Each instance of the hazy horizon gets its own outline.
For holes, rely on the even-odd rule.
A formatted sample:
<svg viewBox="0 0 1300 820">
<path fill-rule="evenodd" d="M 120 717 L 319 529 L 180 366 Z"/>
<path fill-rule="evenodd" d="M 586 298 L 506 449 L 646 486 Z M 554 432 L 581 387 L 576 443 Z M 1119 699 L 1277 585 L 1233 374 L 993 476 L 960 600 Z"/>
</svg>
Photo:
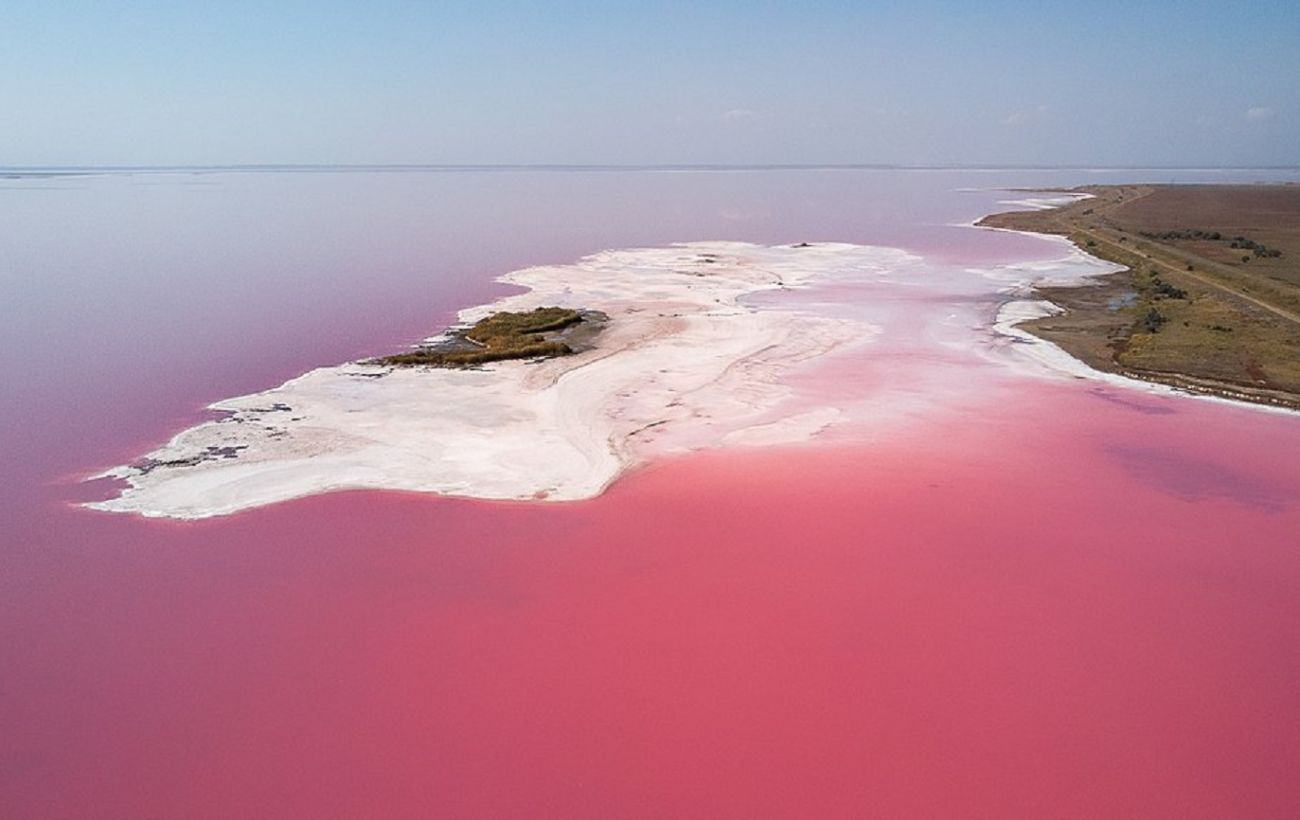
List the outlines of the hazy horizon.
<svg viewBox="0 0 1300 820">
<path fill-rule="evenodd" d="M 792 163 L 744 164 L 708 163 L 682 164 L 660 163 L 631 164 L 543 163 L 522 164 L 506 163 L 285 163 L 267 162 L 242 164 L 110 165 L 0 165 L 0 172 L 16 175 L 31 174 L 163 173 L 176 172 L 233 172 L 430 171 L 616 171 L 620 172 L 653 171 L 797 171 L 842 170 L 943 172 L 1062 171 L 1104 172 L 1109 171 L 1155 171 L 1212 172 L 1297 170 L 1300 164 L 1258 165 L 1114 165 L 987 164 L 911 165 L 877 163 L 806 164 Z"/>
<path fill-rule="evenodd" d="M 0 61 L 0 99 L 8 116 L 0 138 L 0 167 L 329 165 L 844 166 L 1151 168 L 1285 167 L 1300 164 L 1300 56 L 1300 9 L 1284 4 L 1035 4 L 824 4 L 815 9 L 788 3 L 636 6 L 612 3 L 594 9 L 566 3 L 380 4 L 361 10 L 340 2 L 276 4 L 40 3 L 19 0 L 7 9 L 9 36 Z"/>
</svg>

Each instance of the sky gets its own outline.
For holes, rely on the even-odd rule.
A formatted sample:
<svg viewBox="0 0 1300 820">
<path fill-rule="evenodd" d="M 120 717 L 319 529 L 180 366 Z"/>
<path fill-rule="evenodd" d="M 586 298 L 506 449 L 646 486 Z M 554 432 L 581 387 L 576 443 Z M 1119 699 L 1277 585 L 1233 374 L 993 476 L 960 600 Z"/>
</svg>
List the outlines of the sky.
<svg viewBox="0 0 1300 820">
<path fill-rule="evenodd" d="M 1300 166 L 1300 2 L 1276 2 L 921 2 L 472 2 L 144 2 L 5 0 L 0 16 L 0 166 L 299 164 L 814 164 L 1166 166 Z"/>
</svg>

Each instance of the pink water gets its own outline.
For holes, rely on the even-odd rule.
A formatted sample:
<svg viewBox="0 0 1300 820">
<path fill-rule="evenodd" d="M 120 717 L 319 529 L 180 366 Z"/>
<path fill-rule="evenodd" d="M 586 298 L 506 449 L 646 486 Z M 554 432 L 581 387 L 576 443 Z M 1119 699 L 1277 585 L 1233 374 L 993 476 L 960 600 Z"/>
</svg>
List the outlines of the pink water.
<svg viewBox="0 0 1300 820">
<path fill-rule="evenodd" d="M 272 384 L 304 368 L 401 343 L 499 289 L 485 281 L 493 272 L 606 247 L 708 237 L 780 241 L 831 238 L 899 245 L 947 262 L 983 264 L 1046 253 L 1030 239 L 943 227 L 989 209 L 997 195 L 956 193 L 965 177 L 807 173 L 779 175 L 695 175 L 217 178 L 196 205 L 175 184 L 133 190 L 121 179 L 7 195 L 0 208 L 28 229 L 7 237 L 6 369 L 21 375 L 4 390 L 3 548 L 0 554 L 0 802 L 12 817 L 1279 817 L 1300 812 L 1300 476 L 1300 423 L 1294 418 L 1077 382 L 1009 379 L 951 412 L 926 413 L 879 440 L 789 449 L 702 453 L 646 467 L 592 502 L 562 505 L 498 504 L 383 493 L 336 493 L 190 525 L 89 513 L 67 503 L 104 490 L 72 483 L 77 474 L 131 457 L 196 418 L 203 402 Z M 843 391 L 878 389 L 867 361 L 848 359 L 806 381 Z M 1004 174 L 981 184 L 1057 182 Z"/>
</svg>

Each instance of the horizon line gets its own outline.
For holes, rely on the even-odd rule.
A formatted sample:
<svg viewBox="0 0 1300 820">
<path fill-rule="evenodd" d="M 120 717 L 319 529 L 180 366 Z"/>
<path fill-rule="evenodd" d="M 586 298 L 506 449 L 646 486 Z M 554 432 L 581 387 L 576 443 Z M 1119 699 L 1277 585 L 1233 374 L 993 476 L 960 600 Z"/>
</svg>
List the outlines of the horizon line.
<svg viewBox="0 0 1300 820">
<path fill-rule="evenodd" d="M 882 163 L 588 163 L 232 163 L 224 164 L 94 165 L 0 165 L 0 175 L 63 175 L 117 173 L 321 172 L 484 171 L 730 171 L 796 170 L 988 171 L 1300 171 L 1300 164 L 1262 165 L 1216 165 L 1022 164 L 904 164 Z"/>
</svg>

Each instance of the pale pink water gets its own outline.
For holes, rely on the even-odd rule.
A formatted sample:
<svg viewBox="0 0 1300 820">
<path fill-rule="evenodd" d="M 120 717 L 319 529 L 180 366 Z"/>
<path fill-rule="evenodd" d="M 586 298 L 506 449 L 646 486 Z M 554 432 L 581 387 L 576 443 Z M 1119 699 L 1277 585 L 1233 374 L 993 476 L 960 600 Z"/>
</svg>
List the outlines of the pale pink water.
<svg viewBox="0 0 1300 820">
<path fill-rule="evenodd" d="M 1030 239 L 942 227 L 991 208 L 995 194 L 955 194 L 965 177 L 810 173 L 778 175 L 507 176 L 216 180 L 222 200 L 190 206 L 174 188 L 125 192 L 121 180 L 7 196 L 4 215 L 28 228 L 7 238 L 6 368 L 21 375 L 4 393 L 4 537 L 0 568 L 0 803 L 12 817 L 436 816 L 441 817 L 1293 817 L 1300 807 L 1300 469 L 1297 419 L 1077 382 L 1005 378 L 951 412 L 928 413 L 870 443 L 696 454 L 645 468 L 592 502 L 562 505 L 495 504 L 382 493 L 332 494 L 190 525 L 88 513 L 66 503 L 104 491 L 69 483 L 77 474 L 136 455 L 194 418 L 203 402 L 276 383 L 304 368 L 399 344 L 500 289 L 484 279 L 521 263 L 560 260 L 602 247 L 710 237 L 776 241 L 829 238 L 896 244 L 954 264 L 984 264 L 1046 253 Z M 851 357 L 805 379 L 820 389 L 870 394 L 890 368 Z M 922 351 L 902 343 L 884 349 L 926 365 Z M 979 185 L 1061 181 L 1002 175 Z"/>
</svg>

